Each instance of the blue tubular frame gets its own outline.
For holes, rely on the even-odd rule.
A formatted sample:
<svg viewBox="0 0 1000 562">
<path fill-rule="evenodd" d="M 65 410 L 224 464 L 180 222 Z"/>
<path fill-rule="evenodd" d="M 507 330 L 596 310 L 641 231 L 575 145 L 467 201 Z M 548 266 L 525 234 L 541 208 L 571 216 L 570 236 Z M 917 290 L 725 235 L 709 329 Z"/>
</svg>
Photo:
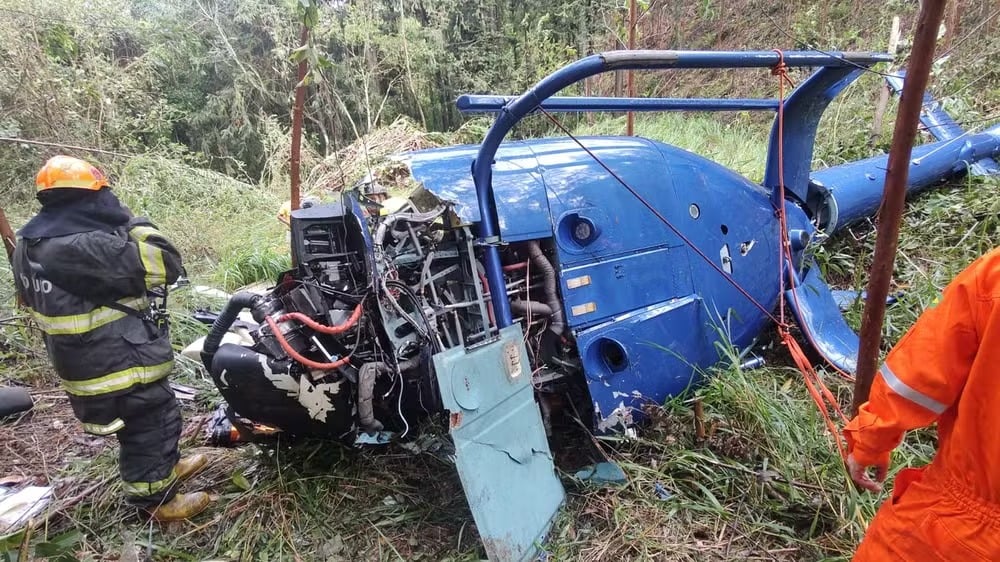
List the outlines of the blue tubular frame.
<svg viewBox="0 0 1000 562">
<path fill-rule="evenodd" d="M 776 111 L 780 105 L 778 99 L 730 99 L 708 98 L 630 98 L 561 96 L 549 98 L 541 103 L 540 108 L 550 112 L 585 112 L 596 111 L 621 112 L 634 111 L 641 112 L 664 111 Z M 464 95 L 459 97 L 456 103 L 458 109 L 464 113 L 496 113 L 502 111 L 505 106 L 517 98 L 513 96 L 472 95 Z"/>
<path fill-rule="evenodd" d="M 797 189 L 802 173 L 807 184 L 816 126 L 823 111 L 831 99 L 866 68 L 877 63 L 892 61 L 892 56 L 872 53 L 822 53 L 814 51 L 785 52 L 782 56 L 776 51 L 635 51 L 613 51 L 589 56 L 561 68 L 548 76 L 517 98 L 504 99 L 496 120 L 485 136 L 472 167 L 481 219 L 479 235 L 485 247 L 485 267 L 497 324 L 500 329 L 512 325 L 512 316 L 504 282 L 499 250 L 499 231 L 492 184 L 492 166 L 499 146 L 509 132 L 523 117 L 536 110 L 555 94 L 570 85 L 591 76 L 610 71 L 629 70 L 737 68 L 772 68 L 782 61 L 789 67 L 823 67 L 789 96 L 785 106 L 785 179 L 794 194 L 804 199 L 806 189 Z M 777 162 L 773 159 L 777 133 L 773 130 L 765 183 L 773 188 L 775 184 Z M 796 119 L 807 119 L 803 126 L 788 126 Z M 809 159 L 797 161 L 808 153 Z"/>
</svg>

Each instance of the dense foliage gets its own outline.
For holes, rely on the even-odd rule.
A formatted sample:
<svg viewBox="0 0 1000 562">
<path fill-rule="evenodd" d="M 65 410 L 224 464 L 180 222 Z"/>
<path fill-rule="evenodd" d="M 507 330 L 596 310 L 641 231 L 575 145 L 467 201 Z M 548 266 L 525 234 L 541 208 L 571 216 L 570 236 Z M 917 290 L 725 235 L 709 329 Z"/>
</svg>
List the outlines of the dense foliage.
<svg viewBox="0 0 1000 562">
<path fill-rule="evenodd" d="M 28 138 L 130 153 L 155 149 L 179 151 L 218 170 L 256 180 L 265 174 L 275 138 L 284 134 L 289 118 L 297 57 L 306 56 L 312 63 L 305 127 L 313 147 L 322 154 L 405 113 L 429 130 L 448 130 L 460 124 L 453 102 L 459 92 L 518 91 L 552 68 L 588 49 L 584 41 L 598 24 L 596 3 L 579 0 L 556 2 L 481 2 L 474 5 L 437 0 L 324 3 L 313 26 L 309 49 L 300 50 L 300 5 L 262 0 L 119 0 L 38 2 L 2 0 L 0 10 L 0 136 Z M 9 179 L 27 170 L 6 170 Z"/>
<path fill-rule="evenodd" d="M 557 66 L 587 54 L 625 46 L 627 3 L 623 0 L 472 0 L 335 0 L 59 0 L 45 3 L 28 0 L 0 0 L 0 136 L 78 145 L 129 154 L 154 150 L 255 182 L 284 167 L 297 60 L 311 61 L 305 122 L 308 148 L 321 157 L 403 114 L 432 132 L 454 130 L 463 122 L 453 103 L 464 92 L 518 93 Z M 670 2 L 639 1 L 638 45 L 644 48 L 785 48 L 884 49 L 889 14 L 901 14 L 905 26 L 912 22 L 917 2 L 894 0 L 879 15 L 866 12 L 858 2 L 806 1 L 791 7 L 758 0 Z M 986 55 L 997 48 L 997 21 L 986 21 L 991 1 L 967 0 L 954 18 L 963 30 L 978 27 L 975 36 L 994 38 L 957 45 L 955 54 L 980 70 L 957 86 L 987 86 L 998 72 Z M 638 76 L 640 94 L 746 92 L 761 88 L 758 76 L 672 73 Z M 0 145 L 1 185 L 21 184 L 47 150 L 4 142 Z M 623 75 L 605 75 L 578 88 L 604 94 L 623 93 Z M 966 109 L 981 111 L 999 103 L 995 87 L 982 96 L 967 96 Z M 301 45 L 302 6 L 315 5 L 308 44 Z"/>
</svg>

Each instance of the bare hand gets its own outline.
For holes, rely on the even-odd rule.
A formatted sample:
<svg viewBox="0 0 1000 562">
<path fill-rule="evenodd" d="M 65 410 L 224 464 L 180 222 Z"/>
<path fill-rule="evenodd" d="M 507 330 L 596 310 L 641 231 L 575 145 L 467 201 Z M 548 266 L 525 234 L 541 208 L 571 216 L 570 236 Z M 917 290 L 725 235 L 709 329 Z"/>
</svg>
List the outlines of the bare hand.
<svg viewBox="0 0 1000 562">
<path fill-rule="evenodd" d="M 872 465 L 876 470 L 876 472 L 874 480 L 868 476 L 868 472 L 869 466 L 863 466 L 855 459 L 853 455 L 849 455 L 847 461 L 847 466 L 850 477 L 858 487 L 874 492 L 878 492 L 882 490 L 882 482 L 886 479 L 888 468 L 887 464 L 882 464 Z"/>
</svg>

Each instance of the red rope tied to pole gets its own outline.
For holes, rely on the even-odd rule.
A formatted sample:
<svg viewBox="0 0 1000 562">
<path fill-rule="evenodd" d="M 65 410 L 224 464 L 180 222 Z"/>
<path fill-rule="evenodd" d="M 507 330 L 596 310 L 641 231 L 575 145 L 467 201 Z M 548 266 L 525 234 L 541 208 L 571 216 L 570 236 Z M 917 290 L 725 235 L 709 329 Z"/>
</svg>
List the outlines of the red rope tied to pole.
<svg viewBox="0 0 1000 562">
<path fill-rule="evenodd" d="M 789 286 L 794 287 L 795 281 L 793 268 L 792 251 L 788 234 L 787 217 L 784 204 L 785 198 L 783 139 L 785 86 L 795 87 L 788 75 L 788 69 L 781 50 L 775 49 L 780 61 L 771 69 L 771 74 L 778 77 L 779 93 L 779 101 L 777 113 L 778 187 L 779 193 L 777 213 L 780 228 L 779 284 L 779 321 L 777 325 L 781 339 L 801 373 L 809 394 L 823 417 L 824 423 L 834 438 L 841 457 L 846 460 L 847 451 L 836 424 L 830 415 L 834 414 L 843 424 L 848 421 L 836 398 L 825 384 L 796 339 L 792 336 L 789 325 L 786 321 L 785 276 L 787 271 Z M 796 292 L 792 291 L 792 298 L 797 300 Z"/>
</svg>

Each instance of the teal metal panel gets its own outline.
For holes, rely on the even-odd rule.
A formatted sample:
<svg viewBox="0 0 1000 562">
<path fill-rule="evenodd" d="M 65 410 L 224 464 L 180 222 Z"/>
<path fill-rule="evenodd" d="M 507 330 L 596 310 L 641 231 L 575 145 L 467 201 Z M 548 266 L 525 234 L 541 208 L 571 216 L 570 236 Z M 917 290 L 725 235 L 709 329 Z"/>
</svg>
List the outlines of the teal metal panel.
<svg viewBox="0 0 1000 562">
<path fill-rule="evenodd" d="M 454 348 L 434 356 L 434 364 L 444 405 L 450 412 L 450 430 L 456 449 L 456 466 L 481 538 L 490 560 L 519 562 L 537 557 L 541 543 L 565 498 L 565 492 L 556 474 L 542 420 L 530 382 L 531 371 L 519 324 L 501 330 L 499 340 L 470 349 Z"/>
</svg>

